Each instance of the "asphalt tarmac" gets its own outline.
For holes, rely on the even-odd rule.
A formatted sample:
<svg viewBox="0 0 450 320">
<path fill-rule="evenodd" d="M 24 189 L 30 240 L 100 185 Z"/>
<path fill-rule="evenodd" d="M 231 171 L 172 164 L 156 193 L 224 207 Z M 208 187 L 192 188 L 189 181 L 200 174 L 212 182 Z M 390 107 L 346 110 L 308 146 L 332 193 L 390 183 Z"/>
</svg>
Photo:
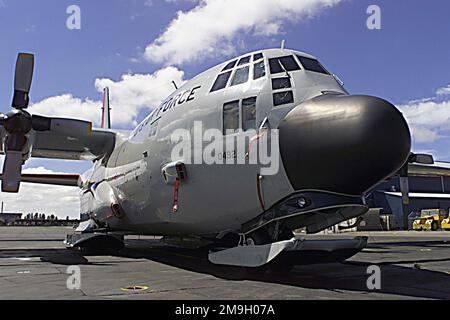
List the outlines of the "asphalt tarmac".
<svg viewBox="0 0 450 320">
<path fill-rule="evenodd" d="M 126 240 L 126 249 L 115 255 L 97 255 L 85 256 L 65 248 L 62 241 L 67 233 L 74 232 L 71 228 L 12 227 L 14 228 L 0 228 L 0 299 L 146 299 L 150 300 L 165 299 L 186 300 L 209 299 L 213 300 L 232 299 L 242 300 L 275 299 L 343 299 L 347 300 L 374 299 L 450 299 L 450 232 L 372 232 L 314 236 L 310 238 L 350 238 L 361 235 L 369 236 L 369 244 L 367 248 L 344 263 L 298 266 L 288 273 L 259 272 L 249 269 L 212 265 L 207 261 L 205 252 L 169 247 L 150 237 L 143 238 L 131 237 Z M 381 273 L 381 289 L 368 289 L 368 268 L 373 265 L 379 266 Z M 73 272 L 80 275 L 75 282 L 67 272 Z"/>
</svg>

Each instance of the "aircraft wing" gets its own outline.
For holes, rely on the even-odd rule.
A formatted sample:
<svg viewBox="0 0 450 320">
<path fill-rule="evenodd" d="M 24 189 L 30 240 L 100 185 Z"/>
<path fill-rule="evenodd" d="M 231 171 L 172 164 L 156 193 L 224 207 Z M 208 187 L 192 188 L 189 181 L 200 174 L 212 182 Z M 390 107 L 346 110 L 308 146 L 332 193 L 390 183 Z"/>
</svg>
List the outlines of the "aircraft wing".
<svg viewBox="0 0 450 320">
<path fill-rule="evenodd" d="M 62 186 L 71 186 L 75 187 L 78 186 L 78 181 L 80 176 L 76 174 L 21 174 L 21 182 L 29 183 L 44 184 Z M 2 174 L 0 174 L 0 180 L 2 180 Z"/>
<path fill-rule="evenodd" d="M 114 132 L 98 129 L 100 130 L 94 130 L 88 135 L 71 135 L 66 132 L 59 132 L 49 131 L 35 132 L 35 139 L 31 153 L 31 157 L 40 158 L 58 159 L 69 160 L 94 160 L 112 152 L 115 145 L 116 135 Z M 0 141 L 4 141 L 5 133 L 3 128 L 0 128 Z M 0 146 L 0 154 L 4 154 L 3 143 Z"/>
</svg>

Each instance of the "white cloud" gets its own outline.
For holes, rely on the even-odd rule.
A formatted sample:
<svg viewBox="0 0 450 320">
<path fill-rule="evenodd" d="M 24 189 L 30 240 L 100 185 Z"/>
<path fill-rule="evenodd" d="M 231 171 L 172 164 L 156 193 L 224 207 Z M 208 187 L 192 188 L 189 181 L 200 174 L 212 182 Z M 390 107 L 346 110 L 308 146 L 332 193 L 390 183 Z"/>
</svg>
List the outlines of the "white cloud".
<svg viewBox="0 0 450 320">
<path fill-rule="evenodd" d="M 83 100 L 75 97 L 71 94 L 62 94 L 64 95 L 55 96 L 47 98 L 39 102 L 32 104 L 29 108 L 29 113 L 46 116 L 61 117 L 67 117 L 91 121 L 97 124 L 100 122 L 101 114 L 100 110 L 101 102 L 88 99 Z"/>
<path fill-rule="evenodd" d="M 448 86 L 440 88 L 436 91 L 436 94 L 439 95 L 450 95 L 450 85 L 448 85 Z"/>
<path fill-rule="evenodd" d="M 137 115 L 142 109 L 146 109 L 150 110 L 160 104 L 168 95 L 174 91 L 172 81 L 175 81 L 180 86 L 184 81 L 184 72 L 174 67 L 168 67 L 157 71 L 153 75 L 145 74 L 123 75 L 121 80 L 117 82 L 110 79 L 97 79 L 95 83 L 97 89 L 101 92 L 104 87 L 109 87 L 111 94 L 111 105 L 113 109 L 112 114 L 112 123 L 128 124 L 136 120 Z"/>
<path fill-rule="evenodd" d="M 244 32 L 258 35 L 272 35 L 280 33 L 283 22 L 297 20 L 304 18 L 310 18 L 317 14 L 321 9 L 335 5 L 342 0 L 244 0 L 202 0 L 195 8 L 186 12 L 179 11 L 176 17 L 161 35 L 146 48 L 144 55 L 149 61 L 168 64 L 180 64 L 200 59 L 206 57 L 228 54 L 234 51 L 235 42 Z"/>
<path fill-rule="evenodd" d="M 109 79 L 96 79 L 95 86 L 98 91 L 102 92 L 104 87 L 110 87 L 111 108 L 113 109 L 111 114 L 113 126 L 126 127 L 132 125 L 136 125 L 136 119 L 140 111 L 147 109 L 150 110 L 155 107 L 174 90 L 172 83 L 174 80 L 178 85 L 184 83 L 184 72 L 174 67 L 167 67 L 152 74 L 131 74 L 123 75 L 120 81 L 116 81 Z M 97 126 L 101 123 L 101 100 L 82 99 L 75 97 L 71 94 L 64 94 L 45 99 L 30 106 L 29 111 L 34 114 L 57 117 L 67 117 L 91 121 Z"/>
<path fill-rule="evenodd" d="M 36 184 L 22 183 L 18 194 L 14 194 L 0 193 L 0 201 L 5 202 L 5 209 L 10 212 L 18 212 L 26 214 L 33 212 L 45 213 L 47 215 L 53 214 L 61 218 L 65 218 L 68 216 L 72 218 L 79 218 L 80 206 L 79 193 L 79 189 L 75 187 L 66 187 Z M 22 172 L 32 174 L 53 174 L 60 173 L 41 167 L 26 169 Z M 1 164 L 3 162 L 3 157 L 0 157 Z"/>
<path fill-rule="evenodd" d="M 427 99 L 423 101 L 414 101 L 407 104 L 398 106 L 403 113 L 411 128 L 413 136 L 415 141 L 421 143 L 431 143 L 449 134 L 450 132 L 450 100 L 439 102 Z"/>
</svg>

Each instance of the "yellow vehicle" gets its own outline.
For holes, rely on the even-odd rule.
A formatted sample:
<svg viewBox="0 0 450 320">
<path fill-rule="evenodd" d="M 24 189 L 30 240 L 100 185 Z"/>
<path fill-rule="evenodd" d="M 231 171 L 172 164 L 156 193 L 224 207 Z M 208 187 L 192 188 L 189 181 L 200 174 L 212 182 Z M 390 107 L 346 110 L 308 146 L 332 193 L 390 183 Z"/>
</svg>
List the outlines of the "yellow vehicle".
<svg viewBox="0 0 450 320">
<path fill-rule="evenodd" d="M 441 225 L 441 229 L 445 230 L 446 231 L 450 231 L 450 214 L 446 219 L 442 220 Z"/>
<path fill-rule="evenodd" d="M 418 231 L 427 230 L 436 231 L 442 227 L 442 223 L 447 217 L 447 213 L 445 209 L 427 209 L 421 211 L 421 215 L 419 219 L 416 219 L 413 223 L 413 229 Z"/>
</svg>

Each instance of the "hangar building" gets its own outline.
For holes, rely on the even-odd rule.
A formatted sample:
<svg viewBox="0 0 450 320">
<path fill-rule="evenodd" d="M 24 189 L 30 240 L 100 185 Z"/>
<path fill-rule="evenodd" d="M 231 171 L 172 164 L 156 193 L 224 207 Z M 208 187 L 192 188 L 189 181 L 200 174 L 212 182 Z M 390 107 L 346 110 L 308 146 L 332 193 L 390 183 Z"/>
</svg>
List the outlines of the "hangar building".
<svg viewBox="0 0 450 320">
<path fill-rule="evenodd" d="M 368 198 L 368 202 L 371 208 L 381 208 L 380 215 L 391 215 L 394 220 L 394 226 L 399 229 L 408 229 L 409 216 L 414 212 L 418 213 L 423 209 L 444 209 L 449 210 L 450 206 L 450 163 L 442 162 L 437 162 L 433 165 L 425 165 L 415 166 L 411 173 L 409 178 L 410 200 L 410 205 L 403 204 L 399 178 L 397 177 L 378 185 Z"/>
</svg>

